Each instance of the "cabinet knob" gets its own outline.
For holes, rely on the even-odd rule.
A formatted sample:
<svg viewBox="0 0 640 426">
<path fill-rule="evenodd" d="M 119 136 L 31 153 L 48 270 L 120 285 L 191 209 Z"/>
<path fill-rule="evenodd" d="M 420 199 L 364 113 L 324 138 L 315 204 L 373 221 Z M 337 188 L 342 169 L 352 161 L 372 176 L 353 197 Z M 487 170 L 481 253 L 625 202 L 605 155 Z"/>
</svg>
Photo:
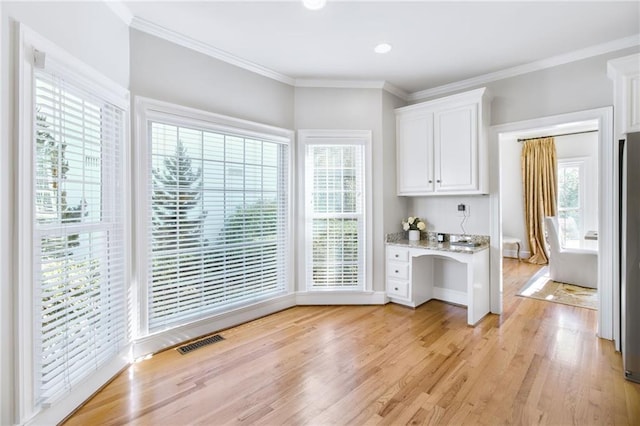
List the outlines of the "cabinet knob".
<svg viewBox="0 0 640 426">
<path fill-rule="evenodd" d="M 397 270 L 395 270 L 396 275 L 398 273 L 400 272 Z"/>
<path fill-rule="evenodd" d="M 398 291 L 398 288 L 397 287 L 393 288 L 396 290 L 394 291 Z"/>
<path fill-rule="evenodd" d="M 400 256 L 397 254 L 395 254 L 395 257 L 397 258 Z"/>
<path fill-rule="evenodd" d="M 430 180 L 429 179 L 428 183 L 432 183 L 434 181 Z"/>
<path fill-rule="evenodd" d="M 441 182 L 439 178 L 436 182 L 439 183 Z"/>
</svg>

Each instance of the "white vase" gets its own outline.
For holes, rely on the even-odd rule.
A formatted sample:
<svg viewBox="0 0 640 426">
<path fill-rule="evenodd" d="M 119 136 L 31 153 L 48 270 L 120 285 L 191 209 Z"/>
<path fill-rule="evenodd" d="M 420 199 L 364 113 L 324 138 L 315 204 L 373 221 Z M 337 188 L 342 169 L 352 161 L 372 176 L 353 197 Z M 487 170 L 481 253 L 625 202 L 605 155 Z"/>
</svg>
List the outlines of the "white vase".
<svg viewBox="0 0 640 426">
<path fill-rule="evenodd" d="M 410 230 L 408 231 L 409 235 L 409 240 L 412 241 L 416 241 L 420 240 L 420 231 L 418 230 Z"/>
</svg>

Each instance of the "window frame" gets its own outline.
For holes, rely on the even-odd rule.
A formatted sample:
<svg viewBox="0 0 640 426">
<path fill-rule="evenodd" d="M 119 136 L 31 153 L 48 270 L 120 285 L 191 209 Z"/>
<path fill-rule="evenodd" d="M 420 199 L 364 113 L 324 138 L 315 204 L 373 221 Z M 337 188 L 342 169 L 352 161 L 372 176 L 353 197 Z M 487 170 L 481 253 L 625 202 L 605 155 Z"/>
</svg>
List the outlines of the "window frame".
<svg viewBox="0 0 640 426">
<path fill-rule="evenodd" d="M 130 338 L 128 331 L 129 318 L 126 296 L 130 290 L 130 204 L 129 192 L 125 189 L 118 196 L 121 207 L 119 218 L 123 234 L 123 293 L 124 333 L 121 349 L 118 354 L 83 379 L 80 386 L 75 386 L 43 404 L 38 404 L 35 398 L 38 378 L 35 371 L 36 355 L 34 322 L 36 317 L 34 280 L 37 276 L 34 251 L 40 244 L 32 239 L 39 233 L 35 229 L 35 150 L 33 141 L 35 136 L 34 98 L 35 94 L 35 69 L 40 68 L 49 68 L 61 74 L 75 86 L 122 110 L 123 118 L 120 136 L 120 158 L 122 163 L 116 177 L 124 186 L 129 179 L 130 151 L 130 103 L 128 90 L 122 87 L 66 51 L 21 23 L 17 23 L 17 93 L 16 102 L 17 142 L 16 203 L 17 229 L 15 233 L 17 252 L 16 267 L 18 282 L 30 284 L 17 286 L 16 325 L 21 331 L 17 339 L 16 385 L 17 397 L 16 418 L 24 420 L 34 418 L 43 423 L 56 423 L 62 420 L 60 410 L 71 408 L 88 397 L 127 364 Z M 53 411 L 52 402 L 61 408 Z M 98 227 L 105 227 L 102 221 Z"/>
<path fill-rule="evenodd" d="M 584 236 L 586 229 L 586 222 L 587 192 L 587 167 L 588 157 L 569 157 L 567 158 L 560 158 L 557 160 L 558 176 L 558 198 L 557 202 L 558 220 L 561 212 L 560 203 L 560 169 L 567 167 L 578 167 L 579 184 L 578 188 L 579 204 L 579 208 L 563 209 L 561 211 L 578 211 L 580 216 L 579 239 L 578 238 L 579 247 L 582 247 L 584 240 L 583 242 L 582 236 Z M 559 236 L 562 247 L 567 247 L 563 242 L 564 233 L 560 231 Z"/>
<path fill-rule="evenodd" d="M 298 130 L 298 171 L 297 175 L 300 182 L 298 193 L 300 215 L 297 230 L 299 236 L 298 291 L 302 293 L 344 294 L 349 293 L 371 293 L 373 289 L 373 246 L 372 242 L 373 228 L 372 214 L 373 210 L 372 189 L 372 132 L 368 130 L 311 130 Z M 322 289 L 311 286 L 307 281 L 307 270 L 310 260 L 307 256 L 308 252 L 307 247 L 309 243 L 307 233 L 307 214 L 308 200 L 306 176 L 306 154 L 308 145 L 362 145 L 364 149 L 364 173 L 363 190 L 364 194 L 363 213 L 364 250 L 362 254 L 363 258 L 363 284 L 358 288 L 348 288 L 342 289 L 333 287 Z"/>
<path fill-rule="evenodd" d="M 151 166 L 151 146 L 148 122 L 155 121 L 181 127 L 189 127 L 228 134 L 236 134 L 243 137 L 273 141 L 286 144 L 288 148 L 287 169 L 288 179 L 286 183 L 287 209 L 288 220 L 285 230 L 286 234 L 285 272 L 286 276 L 285 289 L 286 294 L 293 294 L 293 263 L 292 259 L 294 239 L 292 222 L 294 217 L 293 202 L 293 162 L 294 154 L 293 131 L 218 114 L 140 96 L 135 96 L 135 130 L 137 143 L 135 147 L 135 166 L 136 170 L 135 193 L 135 215 L 134 219 L 136 232 L 135 257 L 137 290 L 135 294 L 136 301 L 133 305 L 136 322 L 134 327 L 136 339 L 142 341 L 177 330 L 189 327 L 189 323 L 151 332 L 149 328 L 148 301 L 149 277 L 149 262 L 148 219 L 151 207 L 147 195 L 149 186 Z M 251 309 L 251 302 L 247 305 L 243 305 L 238 309 Z M 208 320 L 200 317 L 192 322 L 197 323 Z M 212 317 L 226 312 L 214 312 Z"/>
</svg>

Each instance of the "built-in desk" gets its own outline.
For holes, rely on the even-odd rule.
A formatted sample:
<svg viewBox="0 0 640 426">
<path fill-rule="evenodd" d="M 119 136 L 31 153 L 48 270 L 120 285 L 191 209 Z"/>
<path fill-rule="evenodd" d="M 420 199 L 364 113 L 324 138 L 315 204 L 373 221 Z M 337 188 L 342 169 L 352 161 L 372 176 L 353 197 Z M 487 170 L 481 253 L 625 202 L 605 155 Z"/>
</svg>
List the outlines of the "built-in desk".
<svg viewBox="0 0 640 426">
<path fill-rule="evenodd" d="M 387 272 L 386 287 L 387 297 L 393 302 L 412 307 L 416 307 L 429 300 L 436 299 L 467 306 L 467 321 L 469 325 L 474 325 L 490 311 L 490 304 L 489 245 L 485 243 L 477 247 L 466 247 L 454 246 L 447 242 L 443 243 L 431 242 L 427 240 L 415 241 L 400 240 L 386 243 L 386 268 Z M 465 282 L 456 284 L 459 289 L 461 284 L 465 291 L 448 289 L 434 285 L 434 261 L 449 259 L 464 265 L 466 272 Z"/>
</svg>

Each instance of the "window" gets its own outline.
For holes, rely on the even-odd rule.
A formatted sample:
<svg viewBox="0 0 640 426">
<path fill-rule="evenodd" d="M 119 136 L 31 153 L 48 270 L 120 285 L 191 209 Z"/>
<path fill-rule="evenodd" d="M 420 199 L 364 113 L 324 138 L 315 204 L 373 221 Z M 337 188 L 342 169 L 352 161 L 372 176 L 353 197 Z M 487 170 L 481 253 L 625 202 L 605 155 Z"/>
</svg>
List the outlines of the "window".
<svg viewBox="0 0 640 426">
<path fill-rule="evenodd" d="M 562 160 L 558 159 L 558 218 L 560 229 L 560 239 L 562 247 L 580 247 L 582 243 L 582 237 L 584 234 L 584 193 L 585 187 L 584 169 L 585 165 L 583 160 Z"/>
<path fill-rule="evenodd" d="M 177 326 L 240 306 L 244 306 L 285 293 L 288 289 L 287 278 L 289 167 L 288 139 L 266 134 L 255 134 L 239 129 L 222 128 L 214 122 L 187 122 L 168 116 L 149 117 L 146 124 L 149 153 L 148 191 L 147 254 L 146 327 L 150 333 Z"/>
<path fill-rule="evenodd" d="M 306 284 L 307 290 L 354 290 L 361 291 L 365 289 L 366 228 L 365 169 L 366 139 L 340 138 L 320 138 L 302 137 L 305 141 L 305 196 Z"/>
<path fill-rule="evenodd" d="M 46 66 L 35 67 L 33 56 L 43 59 L 45 54 L 37 51 L 22 69 L 25 86 L 21 92 L 22 112 L 20 119 L 23 126 L 20 149 L 20 250 L 21 263 L 20 282 L 28 285 L 19 289 L 28 315 L 21 317 L 21 329 L 29 330 L 21 343 L 31 361 L 28 372 L 22 371 L 23 389 L 33 390 L 27 398 L 34 410 L 51 403 L 115 359 L 127 344 L 126 278 L 125 205 L 123 174 L 128 96 L 124 89 L 116 88 L 114 93 L 103 86 L 103 81 L 92 83 L 66 61 L 57 61 L 55 53 L 46 55 Z"/>
</svg>

